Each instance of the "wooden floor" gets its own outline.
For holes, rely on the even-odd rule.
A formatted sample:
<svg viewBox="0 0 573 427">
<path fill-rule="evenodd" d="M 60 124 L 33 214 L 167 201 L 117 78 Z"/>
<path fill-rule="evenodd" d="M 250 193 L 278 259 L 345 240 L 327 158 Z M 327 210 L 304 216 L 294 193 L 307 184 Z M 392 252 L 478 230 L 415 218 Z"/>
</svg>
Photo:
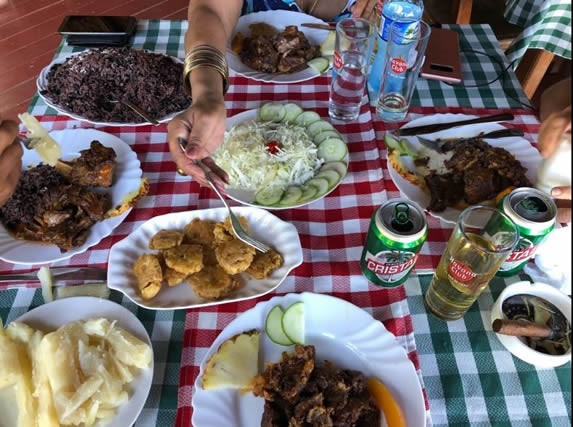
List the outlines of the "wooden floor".
<svg viewBox="0 0 573 427">
<path fill-rule="evenodd" d="M 185 19 L 189 0 L 39 0 L 0 0 L 0 117 L 16 117 L 17 113 L 24 112 L 35 92 L 35 81 L 40 70 L 50 62 L 60 41 L 60 35 L 56 32 L 65 15 L 132 15 L 142 19 Z"/>
</svg>

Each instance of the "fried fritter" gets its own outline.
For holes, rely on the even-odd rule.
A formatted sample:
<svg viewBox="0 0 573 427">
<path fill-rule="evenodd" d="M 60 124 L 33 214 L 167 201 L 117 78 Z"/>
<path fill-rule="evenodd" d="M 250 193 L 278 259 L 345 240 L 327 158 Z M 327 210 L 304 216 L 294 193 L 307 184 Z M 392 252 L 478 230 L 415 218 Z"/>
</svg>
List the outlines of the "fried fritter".
<svg viewBox="0 0 573 427">
<path fill-rule="evenodd" d="M 235 237 L 232 226 L 230 221 L 230 217 L 227 217 L 224 222 L 220 222 L 216 224 L 213 231 L 214 235 L 214 239 L 216 244 L 233 240 Z M 249 227 L 247 218 L 240 216 L 238 216 L 239 221 L 243 227 L 246 232 L 249 232 Z"/>
<path fill-rule="evenodd" d="M 159 292 L 163 278 L 163 273 L 162 271 L 160 257 L 154 254 L 141 254 L 133 265 L 133 271 L 138 283 L 138 286 L 141 294 L 144 299 L 151 299 Z"/>
<path fill-rule="evenodd" d="M 180 284 L 185 281 L 188 275 L 184 273 L 181 273 L 169 267 L 165 266 L 163 274 L 164 278 L 164 279 L 169 287 L 172 287 Z"/>
<path fill-rule="evenodd" d="M 205 266 L 210 265 L 217 265 L 218 263 L 215 253 L 214 248 L 212 247 L 207 246 L 203 245 L 203 262 Z"/>
<path fill-rule="evenodd" d="M 255 255 L 255 249 L 241 241 L 237 239 L 233 239 L 233 240 L 221 243 L 215 248 L 215 255 L 220 266 L 229 274 L 237 274 L 246 270 L 251 264 Z"/>
<path fill-rule="evenodd" d="M 184 236 L 181 232 L 174 230 L 159 230 L 150 240 L 149 244 L 149 248 L 155 250 L 163 250 L 175 247 L 181 244 Z"/>
<path fill-rule="evenodd" d="M 202 244 L 203 245 L 212 246 L 214 239 L 214 232 L 213 232 L 216 223 L 213 221 L 203 220 L 196 218 L 191 222 L 185 226 L 183 231 L 185 236 L 186 243 Z"/>
<path fill-rule="evenodd" d="M 203 267 L 203 246 L 196 244 L 183 244 L 179 246 L 165 250 L 163 253 L 166 265 L 180 273 L 187 274 L 192 274 L 200 271 Z"/>
<path fill-rule="evenodd" d="M 251 265 L 247 268 L 246 272 L 256 279 L 264 279 L 268 277 L 272 271 L 282 266 L 283 262 L 282 256 L 277 252 L 272 249 L 265 253 L 257 252 Z"/>
<path fill-rule="evenodd" d="M 232 293 L 242 287 L 242 283 L 239 278 L 231 276 L 225 272 L 221 266 L 217 265 L 210 266 L 206 266 L 199 272 L 189 276 L 188 281 L 196 294 L 201 298 L 208 300 L 215 300 L 227 297 Z"/>
</svg>

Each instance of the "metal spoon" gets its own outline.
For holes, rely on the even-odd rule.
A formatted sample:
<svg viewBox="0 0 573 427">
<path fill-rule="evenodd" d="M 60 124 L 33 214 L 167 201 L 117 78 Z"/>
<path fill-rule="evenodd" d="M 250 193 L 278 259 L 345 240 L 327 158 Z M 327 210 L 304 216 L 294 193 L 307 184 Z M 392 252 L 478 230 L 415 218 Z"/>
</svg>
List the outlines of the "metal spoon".
<svg viewBox="0 0 573 427">
<path fill-rule="evenodd" d="M 159 125 L 160 123 L 149 115 L 149 114 L 139 107 L 128 101 L 116 100 L 108 100 L 108 102 L 115 104 L 119 103 L 120 104 L 125 106 L 129 108 L 145 120 L 150 123 L 154 125 Z"/>
</svg>

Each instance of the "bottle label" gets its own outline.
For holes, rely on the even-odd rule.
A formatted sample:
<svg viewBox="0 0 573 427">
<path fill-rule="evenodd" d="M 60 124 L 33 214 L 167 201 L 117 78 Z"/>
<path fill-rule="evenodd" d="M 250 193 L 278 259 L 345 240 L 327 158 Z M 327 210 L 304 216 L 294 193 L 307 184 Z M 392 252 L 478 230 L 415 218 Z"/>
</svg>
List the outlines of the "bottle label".
<svg viewBox="0 0 573 427">
<path fill-rule="evenodd" d="M 420 21 L 409 21 L 407 22 L 397 22 L 394 26 L 394 28 L 399 27 L 399 35 L 406 37 L 411 36 L 417 29 Z M 390 34 L 389 35 L 392 25 L 395 21 L 388 17 L 382 15 L 381 18 L 380 29 L 379 36 L 386 42 L 388 41 Z"/>
<path fill-rule="evenodd" d="M 419 254 L 407 251 L 399 251 L 385 250 L 375 254 L 368 251 L 367 250 L 365 259 L 366 261 L 366 267 L 382 281 L 386 283 L 394 283 L 400 280 L 408 274 L 415 264 Z"/>
</svg>

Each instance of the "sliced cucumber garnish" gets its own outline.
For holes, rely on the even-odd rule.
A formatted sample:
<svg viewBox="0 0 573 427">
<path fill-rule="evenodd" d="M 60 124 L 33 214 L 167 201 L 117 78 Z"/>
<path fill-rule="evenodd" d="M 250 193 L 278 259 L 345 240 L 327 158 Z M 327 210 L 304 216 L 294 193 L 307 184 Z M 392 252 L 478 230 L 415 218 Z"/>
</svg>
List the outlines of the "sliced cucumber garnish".
<svg viewBox="0 0 573 427">
<path fill-rule="evenodd" d="M 295 302 L 286 309 L 282 317 L 282 328 L 287 337 L 293 342 L 297 344 L 304 344 L 305 338 L 304 306 L 302 302 Z"/>
<path fill-rule="evenodd" d="M 327 179 L 320 177 L 315 177 L 311 179 L 305 184 L 308 186 L 312 186 L 316 187 L 318 191 L 315 197 L 319 197 L 323 195 L 328 191 L 330 187 L 329 182 Z"/>
<path fill-rule="evenodd" d="M 295 119 L 295 124 L 299 125 L 300 126 L 307 127 L 312 123 L 317 121 L 321 119 L 320 118 L 319 114 L 313 111 L 306 111 L 302 113 Z"/>
<path fill-rule="evenodd" d="M 330 130 L 328 131 L 324 131 L 317 134 L 317 135 L 313 137 L 313 142 L 318 145 L 323 142 L 327 139 L 332 138 L 339 138 L 340 140 L 340 135 L 334 130 Z"/>
<path fill-rule="evenodd" d="M 334 162 L 329 162 L 325 163 L 321 166 L 319 170 L 322 172 L 322 171 L 333 170 L 337 172 L 340 176 L 341 177 L 345 176 L 347 171 L 347 166 L 344 162 L 336 161 L 332 161 Z"/>
<path fill-rule="evenodd" d="M 265 330 L 269 339 L 275 343 L 287 346 L 295 343 L 287 336 L 283 330 L 282 324 L 284 313 L 280 306 L 276 306 L 271 309 L 267 315 L 265 322 Z"/>
<path fill-rule="evenodd" d="M 329 62 L 327 58 L 321 57 L 311 59 L 306 64 L 318 73 L 321 74 L 328 70 L 329 66 Z"/>
<path fill-rule="evenodd" d="M 401 151 L 401 149 L 399 141 L 393 137 L 387 132 L 386 132 L 384 136 L 384 140 L 385 144 L 388 149 L 395 149 L 399 151 Z"/>
<path fill-rule="evenodd" d="M 335 138 L 329 138 L 323 142 L 318 146 L 317 155 L 321 158 L 326 162 L 337 161 L 343 160 L 348 151 L 346 144 L 341 139 Z"/>
<path fill-rule="evenodd" d="M 262 205 L 269 206 L 277 204 L 281 199 L 283 195 L 283 191 L 281 188 L 272 186 L 265 186 L 259 190 L 255 195 L 255 201 Z"/>
<path fill-rule="evenodd" d="M 331 169 L 329 170 L 322 170 L 314 177 L 317 178 L 323 178 L 327 180 L 329 189 L 336 185 L 340 180 L 342 176 L 336 171 Z"/>
<path fill-rule="evenodd" d="M 283 119 L 283 122 L 288 123 L 293 123 L 299 115 L 303 113 L 303 109 L 297 104 L 291 103 L 289 103 L 284 106 L 286 113 Z"/>
<path fill-rule="evenodd" d="M 314 186 L 305 185 L 302 189 L 302 194 L 298 202 L 302 203 L 312 199 L 316 196 L 318 192 L 318 188 Z"/>
<path fill-rule="evenodd" d="M 283 120 L 286 114 L 286 110 L 284 105 L 276 103 L 267 103 L 262 106 L 259 111 L 259 118 L 264 121 L 268 121 L 279 122 Z"/>
<path fill-rule="evenodd" d="M 301 187 L 297 186 L 289 186 L 284 193 L 279 203 L 280 205 L 287 206 L 292 205 L 298 202 L 301 197 L 303 192 Z"/>
<path fill-rule="evenodd" d="M 314 139 L 315 136 L 324 131 L 334 131 L 335 133 L 335 129 L 332 124 L 324 120 L 320 120 L 315 122 L 314 122 L 309 125 L 306 130 L 308 135 L 310 135 L 310 137 Z"/>
</svg>

